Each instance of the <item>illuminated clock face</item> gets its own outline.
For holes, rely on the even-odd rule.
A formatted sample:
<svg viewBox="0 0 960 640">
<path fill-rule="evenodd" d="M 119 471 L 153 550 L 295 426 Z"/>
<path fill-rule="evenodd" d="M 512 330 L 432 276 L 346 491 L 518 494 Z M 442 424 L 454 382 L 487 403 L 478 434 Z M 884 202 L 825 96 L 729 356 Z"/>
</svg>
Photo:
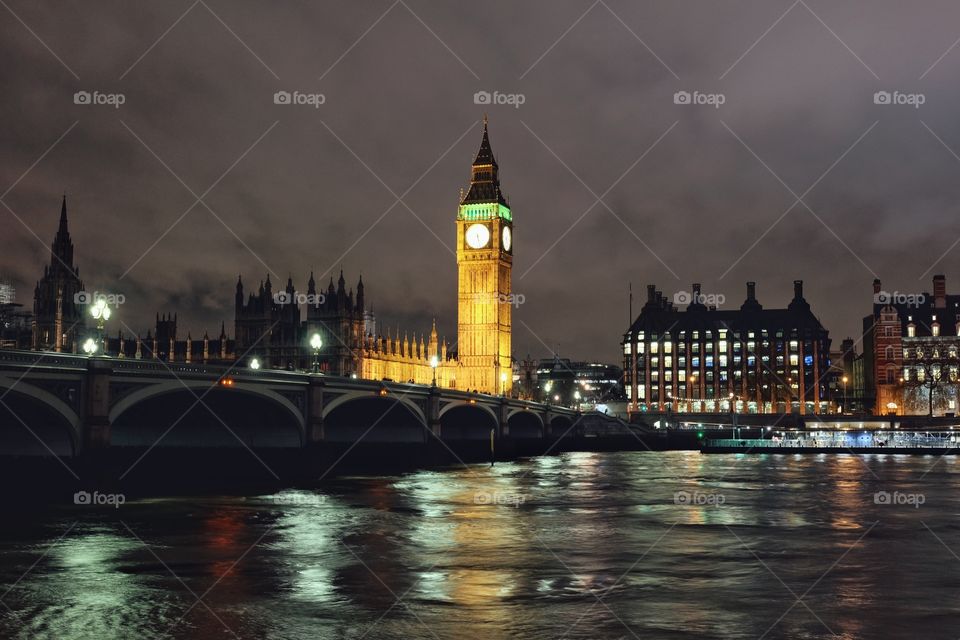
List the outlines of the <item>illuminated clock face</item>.
<svg viewBox="0 0 960 640">
<path fill-rule="evenodd" d="M 510 227 L 506 226 L 502 230 L 502 246 L 505 251 L 511 251 L 512 245 L 512 232 Z"/>
<path fill-rule="evenodd" d="M 467 228 L 466 233 L 466 242 L 471 248 L 478 249 L 487 246 L 490 240 L 490 232 L 487 226 L 483 224 L 477 223 Z"/>
</svg>

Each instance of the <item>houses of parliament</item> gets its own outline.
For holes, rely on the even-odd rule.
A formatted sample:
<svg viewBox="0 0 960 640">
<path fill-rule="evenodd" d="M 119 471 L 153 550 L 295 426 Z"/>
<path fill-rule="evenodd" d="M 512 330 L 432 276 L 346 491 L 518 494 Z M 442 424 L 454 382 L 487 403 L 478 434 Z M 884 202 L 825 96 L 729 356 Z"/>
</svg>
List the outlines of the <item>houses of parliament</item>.
<svg viewBox="0 0 960 640">
<path fill-rule="evenodd" d="M 435 323 L 429 332 L 382 331 L 366 303 L 362 276 L 349 289 L 342 271 L 337 281 L 318 287 L 311 272 L 305 295 L 297 291 L 290 277 L 283 288 L 275 289 L 269 275 L 255 287 L 247 288 L 241 275 L 235 286 L 234 337 L 228 338 L 225 323 L 213 339 L 205 332 L 202 338 L 178 336 L 176 314 L 157 314 L 156 326 L 144 336 L 98 335 L 99 352 L 113 357 L 154 358 L 172 362 L 249 363 L 256 357 L 261 367 L 306 370 L 316 367 L 330 375 L 412 382 L 489 393 L 503 393 L 512 386 L 510 293 L 513 250 L 513 221 L 511 208 L 500 187 L 499 168 L 490 144 L 487 121 L 484 117 L 482 141 L 471 167 L 469 188 L 462 192 L 456 216 L 458 284 L 457 344 L 450 345 L 438 335 Z M 92 335 L 92 321 L 84 306 L 91 303 L 75 265 L 64 196 L 58 230 L 51 248 L 51 261 L 35 288 L 31 343 L 32 349 L 77 353 L 82 343 Z M 317 333 L 323 345 L 316 351 L 308 344 Z"/>
</svg>

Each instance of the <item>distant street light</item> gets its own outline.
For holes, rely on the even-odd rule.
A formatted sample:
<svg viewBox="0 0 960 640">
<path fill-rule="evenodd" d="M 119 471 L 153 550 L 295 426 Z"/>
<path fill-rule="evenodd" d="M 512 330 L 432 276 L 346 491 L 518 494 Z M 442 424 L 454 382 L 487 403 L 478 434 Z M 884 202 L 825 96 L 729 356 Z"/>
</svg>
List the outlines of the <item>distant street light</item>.
<svg viewBox="0 0 960 640">
<path fill-rule="evenodd" d="M 89 356 L 91 356 L 95 354 L 98 348 L 97 342 L 92 338 L 87 338 L 82 347 L 84 352 Z"/>
<path fill-rule="evenodd" d="M 841 408 L 841 415 L 846 411 L 847 401 L 847 390 L 848 376 L 844 375 L 842 378 L 843 386 L 843 405 Z"/>
<path fill-rule="evenodd" d="M 322 347 L 322 339 L 319 333 L 314 332 L 310 339 L 310 345 L 314 351 L 313 372 L 318 374 L 320 371 L 319 358 L 320 350 Z"/>
<path fill-rule="evenodd" d="M 261 364 L 260 360 L 256 357 L 252 357 L 249 363 L 249 368 L 254 370 L 258 370 L 261 368 Z"/>
<path fill-rule="evenodd" d="M 506 395 L 506 387 L 507 375 L 505 372 L 501 372 L 500 376 L 501 388 L 501 395 Z"/>
<path fill-rule="evenodd" d="M 432 382 L 432 386 L 436 387 L 437 383 L 436 371 L 439 363 L 436 355 L 432 355 L 430 359 L 430 365 L 432 369 L 433 378 Z"/>
</svg>

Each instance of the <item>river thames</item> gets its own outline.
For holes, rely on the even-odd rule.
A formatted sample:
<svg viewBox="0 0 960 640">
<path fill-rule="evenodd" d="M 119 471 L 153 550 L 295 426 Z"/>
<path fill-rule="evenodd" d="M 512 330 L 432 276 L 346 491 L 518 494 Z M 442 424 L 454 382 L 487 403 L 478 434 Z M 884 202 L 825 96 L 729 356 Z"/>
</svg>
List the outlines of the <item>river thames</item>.
<svg viewBox="0 0 960 640">
<path fill-rule="evenodd" d="M 960 615 L 960 467 L 955 457 L 880 455 L 702 455 L 696 452 L 579 453 L 386 476 L 339 477 L 313 487 L 263 495 L 128 499 L 120 506 L 34 505 L 7 514 L 2 529 L 0 637 L 29 638 L 486 638 L 956 638 Z"/>
</svg>

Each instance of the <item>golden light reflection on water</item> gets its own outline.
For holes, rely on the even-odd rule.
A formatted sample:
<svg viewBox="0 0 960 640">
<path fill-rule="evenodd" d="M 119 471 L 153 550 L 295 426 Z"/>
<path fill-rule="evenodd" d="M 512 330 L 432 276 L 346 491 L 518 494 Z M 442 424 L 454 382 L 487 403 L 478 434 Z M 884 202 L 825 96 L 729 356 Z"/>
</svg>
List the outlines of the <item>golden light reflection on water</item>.
<svg viewBox="0 0 960 640">
<path fill-rule="evenodd" d="M 323 487 L 324 500 L 309 500 L 319 492 L 290 490 L 285 502 L 271 497 L 184 499 L 158 504 L 128 504 L 121 516 L 199 595 L 249 550 L 209 596 L 210 606 L 242 637 L 313 638 L 368 637 L 432 638 L 420 618 L 440 637 L 555 638 L 572 629 L 571 637 L 633 637 L 606 608 L 595 603 L 597 594 L 641 637 L 759 637 L 794 600 L 772 572 L 799 594 L 817 584 L 803 600 L 843 638 L 884 637 L 893 602 L 907 602 L 898 615 L 910 621 L 956 619 L 946 567 L 955 559 L 919 524 L 921 519 L 952 545 L 958 545 L 951 510 L 882 510 L 872 500 L 877 487 L 924 488 L 931 502 L 956 507 L 956 461 L 941 461 L 924 485 L 918 479 L 936 460 L 895 456 L 708 456 L 676 452 L 667 454 L 578 454 L 399 476 L 342 479 Z M 31 627 L 16 637 L 150 637 L 167 632 L 194 599 L 123 526 L 87 523 L 56 545 L 6 600 Z M 766 637 L 828 637 L 828 632 L 799 604 Z M 171 635 L 188 638 L 228 635 L 199 605 Z M 676 505 L 673 492 L 682 488 L 725 495 L 723 506 Z M 17 552 L 4 578 L 10 585 L 47 547 Z M 884 527 L 853 546 L 874 519 Z M 521 497 L 516 503 L 491 498 L 495 495 Z M 0 618 L 0 637 L 10 637 L 9 628 Z"/>
</svg>

